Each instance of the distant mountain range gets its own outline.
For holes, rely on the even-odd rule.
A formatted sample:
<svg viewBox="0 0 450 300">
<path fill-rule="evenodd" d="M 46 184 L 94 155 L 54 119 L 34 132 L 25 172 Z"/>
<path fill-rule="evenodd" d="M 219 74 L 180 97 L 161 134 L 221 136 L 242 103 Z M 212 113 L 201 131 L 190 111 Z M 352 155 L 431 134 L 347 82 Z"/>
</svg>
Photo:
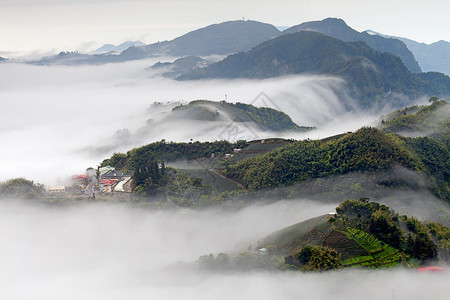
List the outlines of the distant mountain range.
<svg viewBox="0 0 450 300">
<path fill-rule="evenodd" d="M 442 72 L 450 76 L 450 43 L 442 40 L 431 44 L 421 43 L 406 38 L 393 36 L 388 36 L 369 30 L 368 29 L 367 33 L 371 34 L 400 40 L 405 43 L 408 48 L 414 55 L 423 71 L 427 72 L 430 71 Z"/>
<path fill-rule="evenodd" d="M 212 62 L 208 61 L 197 56 L 189 56 L 183 57 L 178 59 L 173 62 L 160 62 L 156 63 L 148 69 L 157 70 L 163 70 L 163 76 L 168 77 L 175 78 L 179 76 L 187 73 L 195 69 L 199 68 L 203 68 L 212 63 Z"/>
<path fill-rule="evenodd" d="M 212 25 L 188 33 L 171 41 L 167 41 L 140 47 L 133 47 L 126 50 L 121 55 L 130 59 L 138 59 L 147 57 L 163 55 L 174 56 L 186 56 L 190 55 L 203 56 L 218 54 L 222 55 L 249 50 L 256 45 L 262 42 L 279 35 L 280 31 L 275 26 L 268 24 L 255 21 L 231 21 Z"/>
<path fill-rule="evenodd" d="M 7 60 L 6 59 L 2 57 L 0 57 L 0 62 L 3 61 Z"/>
<path fill-rule="evenodd" d="M 269 78 L 293 74 L 317 74 L 339 76 L 347 80 L 350 93 L 355 99 L 359 99 L 359 105 L 364 108 L 374 107 L 381 104 L 386 104 L 379 101 L 398 101 L 390 104 L 400 107 L 404 105 L 401 94 L 414 98 L 428 95 L 437 96 L 450 95 L 450 78 L 440 73 L 423 73 L 417 74 L 411 73 L 397 56 L 384 52 L 375 51 L 362 42 L 346 42 L 314 31 L 301 31 L 293 34 L 285 34 L 260 44 L 250 51 L 231 55 L 219 62 L 204 68 L 194 70 L 190 73 L 178 77 L 179 80 L 187 80 L 221 78 Z"/>
<path fill-rule="evenodd" d="M 341 40 L 347 42 L 364 41 L 369 47 L 382 52 L 387 52 L 400 57 L 407 68 L 412 72 L 417 73 L 422 71 L 413 54 L 402 41 L 394 38 L 386 38 L 379 35 L 372 35 L 366 32 L 359 32 L 349 27 L 342 19 L 328 18 L 321 21 L 315 21 L 303 23 L 285 30 L 282 34 L 288 34 L 303 31 L 316 31 Z"/>
<path fill-rule="evenodd" d="M 143 46 L 131 46 L 119 54 L 96 54 L 92 55 L 69 52 L 62 52 L 57 55 L 45 57 L 38 61 L 31 62 L 35 64 L 99 64 L 115 62 L 121 62 L 159 56 L 193 56 L 224 55 L 248 50 L 260 43 L 279 35 L 280 31 L 276 27 L 272 25 L 254 21 L 244 21 L 231 21 L 212 25 L 190 32 L 171 41 L 165 41 Z"/>
<path fill-rule="evenodd" d="M 100 54 L 114 52 L 121 52 L 128 48 L 133 46 L 137 47 L 141 46 L 145 46 L 146 44 L 140 41 L 127 41 L 115 46 L 117 45 L 110 44 L 106 44 L 99 48 L 91 52 L 93 54 Z"/>
<path fill-rule="evenodd" d="M 344 41 L 363 41 L 377 51 L 388 52 L 400 57 L 410 71 L 417 73 L 421 70 L 414 57 L 403 42 L 396 39 L 383 37 L 365 32 L 360 33 L 349 27 L 342 19 L 327 18 L 321 21 L 307 22 L 287 29 L 282 32 L 272 25 L 255 21 L 232 21 L 211 25 L 188 33 L 173 40 L 160 42 L 148 45 L 139 46 L 139 42 L 127 42 L 118 46 L 106 45 L 98 49 L 92 55 L 70 52 L 60 52 L 64 55 L 57 55 L 45 57 L 38 61 L 34 61 L 35 64 L 98 64 L 116 62 L 120 62 L 164 55 L 177 57 L 192 56 L 226 55 L 250 50 L 260 43 L 283 34 L 287 34 L 302 31 L 317 31 Z M 136 43 L 124 50 L 118 55 L 118 51 L 132 43 Z"/>
</svg>

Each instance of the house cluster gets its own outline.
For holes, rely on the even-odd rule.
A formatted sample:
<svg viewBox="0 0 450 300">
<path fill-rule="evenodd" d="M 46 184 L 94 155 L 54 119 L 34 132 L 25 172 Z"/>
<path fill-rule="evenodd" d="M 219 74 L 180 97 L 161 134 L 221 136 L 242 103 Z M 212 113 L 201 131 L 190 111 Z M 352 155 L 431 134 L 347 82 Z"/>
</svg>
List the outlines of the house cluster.
<svg viewBox="0 0 450 300">
<path fill-rule="evenodd" d="M 71 178 L 71 184 L 67 186 L 61 185 L 49 187 L 47 191 L 51 194 L 64 193 L 80 193 L 91 194 L 95 193 L 112 194 L 113 192 L 124 193 L 132 193 L 132 182 L 131 175 L 115 170 L 115 168 L 110 166 L 98 168 L 97 176 L 80 175 L 76 175 Z"/>
<path fill-rule="evenodd" d="M 119 171 L 115 170 L 115 168 L 108 165 L 109 166 L 102 167 L 98 169 L 99 173 L 99 181 L 98 185 L 101 192 L 106 194 L 110 194 L 114 192 L 125 193 L 132 193 L 132 180 L 130 174 L 125 174 Z"/>
</svg>

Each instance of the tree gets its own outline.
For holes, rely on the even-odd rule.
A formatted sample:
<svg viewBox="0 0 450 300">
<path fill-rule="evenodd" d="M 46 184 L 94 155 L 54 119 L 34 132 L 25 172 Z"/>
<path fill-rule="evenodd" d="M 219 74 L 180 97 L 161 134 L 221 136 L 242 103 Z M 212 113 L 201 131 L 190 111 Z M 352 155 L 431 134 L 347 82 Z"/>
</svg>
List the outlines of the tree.
<svg viewBox="0 0 450 300">
<path fill-rule="evenodd" d="M 430 103 L 433 103 L 439 100 L 439 98 L 437 97 L 431 97 L 429 100 Z"/>
<path fill-rule="evenodd" d="M 308 246 L 302 249 L 297 255 L 298 261 L 304 265 L 303 269 L 309 271 L 315 271 L 336 269 L 341 268 L 340 256 L 336 250 L 326 247 L 316 246 L 312 247 Z"/>
</svg>

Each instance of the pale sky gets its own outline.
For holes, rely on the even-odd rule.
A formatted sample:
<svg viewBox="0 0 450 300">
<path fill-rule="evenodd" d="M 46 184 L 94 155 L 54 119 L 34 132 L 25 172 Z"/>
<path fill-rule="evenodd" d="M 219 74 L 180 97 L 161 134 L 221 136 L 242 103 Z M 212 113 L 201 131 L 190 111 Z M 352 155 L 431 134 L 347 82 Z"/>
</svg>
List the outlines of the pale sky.
<svg viewBox="0 0 450 300">
<path fill-rule="evenodd" d="M 215 23 L 244 18 L 268 23 L 278 26 L 293 26 L 307 21 L 318 20 L 328 17 L 338 17 L 344 19 L 348 25 L 359 31 L 370 29 L 384 34 L 406 37 L 417 41 L 430 43 L 440 40 L 450 41 L 450 1 L 446 0 L 389 0 L 368 1 L 356 0 L 282 0 L 272 1 L 240 0 L 224 0 L 220 1 L 198 0 L 185 1 L 179 0 L 0 0 L 0 56 L 7 56 L 5 52 L 16 51 L 35 51 L 90 50 L 107 43 L 118 44 L 127 40 L 141 40 L 146 43 L 169 40 L 193 30 Z"/>
</svg>

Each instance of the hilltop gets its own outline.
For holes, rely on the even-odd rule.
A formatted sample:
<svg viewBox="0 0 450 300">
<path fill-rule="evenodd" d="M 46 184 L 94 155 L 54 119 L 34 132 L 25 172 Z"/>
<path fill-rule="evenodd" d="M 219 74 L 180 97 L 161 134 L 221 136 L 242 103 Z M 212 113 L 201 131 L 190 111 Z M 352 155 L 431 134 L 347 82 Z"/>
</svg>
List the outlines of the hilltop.
<svg viewBox="0 0 450 300">
<path fill-rule="evenodd" d="M 450 104 L 443 100 L 439 100 L 436 98 L 431 98 L 432 104 L 428 106 L 413 106 L 402 109 L 382 117 L 382 122 L 381 127 L 384 132 L 401 134 L 404 136 L 418 137 L 416 136 L 428 136 L 446 144 L 448 148 L 450 145 Z"/>
<path fill-rule="evenodd" d="M 301 127 L 294 123 L 288 115 L 280 111 L 270 108 L 263 107 L 259 108 L 252 105 L 236 102 L 238 103 L 231 103 L 223 101 L 219 102 L 204 100 L 191 101 L 188 105 L 182 105 L 175 107 L 172 111 L 174 118 L 186 118 L 192 120 L 209 121 L 232 120 L 233 122 L 255 124 L 261 131 L 274 131 L 278 132 L 283 131 L 307 131 L 312 129 L 312 127 Z"/>
<path fill-rule="evenodd" d="M 333 213 L 312 218 L 279 230 L 270 234 L 249 246 L 247 250 L 232 256 L 232 260 L 225 254 L 219 254 L 215 259 L 212 255 L 200 257 L 199 261 L 200 267 L 214 269 L 272 269 L 314 271 L 347 268 L 387 268 L 400 265 L 408 267 L 415 267 L 437 260 L 447 261 L 450 257 L 450 228 L 437 223 L 429 222 L 420 222 L 416 218 L 397 214 L 386 206 L 370 201 L 366 198 L 358 200 L 344 200 L 336 209 L 337 214 Z"/>
<path fill-rule="evenodd" d="M 402 107 L 405 101 L 400 95 L 404 95 L 413 98 L 429 95 L 450 95 L 450 78 L 442 74 L 436 73 L 426 73 L 414 74 L 409 71 L 398 57 L 388 53 L 382 53 L 374 50 L 362 42 L 345 42 L 317 32 L 307 31 L 301 31 L 297 33 L 283 35 L 260 44 L 250 51 L 231 55 L 219 62 L 204 68 L 194 70 L 190 73 L 178 77 L 179 80 L 191 80 L 217 78 L 254 78 L 261 79 L 296 74 L 317 74 L 343 77 L 347 81 L 349 93 L 358 101 L 359 106 L 363 108 L 373 108 L 388 103 L 393 106 Z"/>
<path fill-rule="evenodd" d="M 307 22 L 288 28 L 281 33 L 285 34 L 289 34 L 301 31 L 316 31 L 341 40 L 347 42 L 363 41 L 370 47 L 377 51 L 390 53 L 401 58 L 402 61 L 409 70 L 414 73 L 420 73 L 421 69 L 413 54 L 403 42 L 395 38 L 388 38 L 378 35 L 372 35 L 366 32 L 358 32 L 347 25 L 344 20 L 335 18 L 327 18 L 323 20 Z M 436 68 L 434 71 L 438 71 Z"/>
<path fill-rule="evenodd" d="M 98 54 L 114 52 L 121 52 L 125 50 L 130 47 L 135 46 L 133 47 L 145 46 L 145 43 L 144 43 L 140 41 L 126 41 L 118 45 L 108 44 L 106 44 L 96 49 L 91 52 L 93 54 Z"/>
</svg>

